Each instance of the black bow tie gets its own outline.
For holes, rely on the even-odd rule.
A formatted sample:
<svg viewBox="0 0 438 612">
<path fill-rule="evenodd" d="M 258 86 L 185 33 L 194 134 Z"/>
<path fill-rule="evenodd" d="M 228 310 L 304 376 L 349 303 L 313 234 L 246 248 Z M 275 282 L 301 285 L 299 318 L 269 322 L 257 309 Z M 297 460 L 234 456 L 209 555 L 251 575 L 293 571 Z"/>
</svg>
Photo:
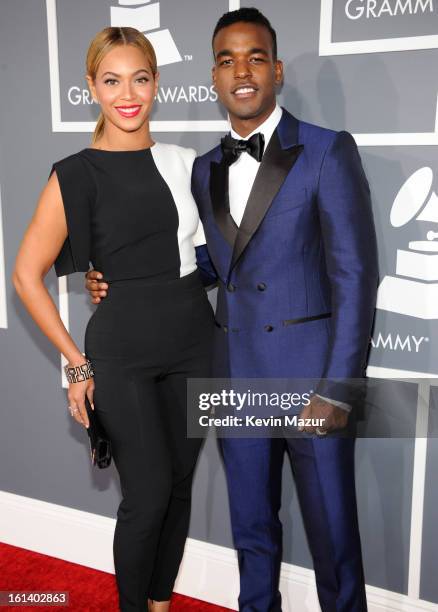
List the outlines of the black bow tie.
<svg viewBox="0 0 438 612">
<path fill-rule="evenodd" d="M 221 139 L 221 146 L 224 157 L 227 163 L 230 165 L 236 161 L 242 152 L 246 151 L 248 153 L 259 162 L 262 160 L 264 148 L 264 137 L 262 133 L 256 133 L 247 140 L 234 139 L 229 133 Z"/>
</svg>

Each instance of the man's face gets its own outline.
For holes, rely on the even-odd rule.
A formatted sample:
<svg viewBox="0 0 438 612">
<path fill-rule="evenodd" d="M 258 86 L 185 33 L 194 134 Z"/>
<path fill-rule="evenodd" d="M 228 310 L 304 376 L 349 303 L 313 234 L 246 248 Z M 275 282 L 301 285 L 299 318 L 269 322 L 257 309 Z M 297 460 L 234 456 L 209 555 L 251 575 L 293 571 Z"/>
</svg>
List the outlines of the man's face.
<svg viewBox="0 0 438 612">
<path fill-rule="evenodd" d="M 224 28 L 218 32 L 213 42 L 215 64 L 212 70 L 213 81 L 220 100 L 227 110 L 231 119 L 246 120 L 259 118 L 263 120 L 268 116 L 275 106 L 276 100 L 275 88 L 282 82 L 283 74 L 282 62 L 273 58 L 272 38 L 268 29 L 261 25 L 243 22 L 239 22 Z"/>
</svg>

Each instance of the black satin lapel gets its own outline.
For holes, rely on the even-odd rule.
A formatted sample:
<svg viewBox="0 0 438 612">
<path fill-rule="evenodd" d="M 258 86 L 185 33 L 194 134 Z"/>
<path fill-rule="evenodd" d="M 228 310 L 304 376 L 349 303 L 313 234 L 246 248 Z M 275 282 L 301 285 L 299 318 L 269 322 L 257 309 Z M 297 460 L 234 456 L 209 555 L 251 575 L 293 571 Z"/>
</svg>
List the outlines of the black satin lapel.
<svg viewBox="0 0 438 612">
<path fill-rule="evenodd" d="M 275 131 L 272 136 L 264 155 L 252 187 L 241 223 L 235 240 L 231 268 L 235 265 L 262 221 L 272 202 L 303 149 L 303 145 L 297 145 L 282 150 L 277 131 Z"/>
<path fill-rule="evenodd" d="M 233 246 L 235 241 L 238 229 L 229 211 L 228 170 L 228 166 L 222 162 L 211 162 L 210 167 L 210 195 L 212 203 L 215 220 L 221 232 L 229 244 Z"/>
</svg>

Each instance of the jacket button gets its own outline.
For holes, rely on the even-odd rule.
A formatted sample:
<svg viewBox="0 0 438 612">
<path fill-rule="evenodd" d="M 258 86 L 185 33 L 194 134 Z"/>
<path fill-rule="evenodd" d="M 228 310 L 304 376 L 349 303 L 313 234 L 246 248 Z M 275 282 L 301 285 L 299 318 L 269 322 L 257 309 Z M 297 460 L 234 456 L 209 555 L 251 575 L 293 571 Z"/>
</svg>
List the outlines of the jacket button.
<svg viewBox="0 0 438 612">
<path fill-rule="evenodd" d="M 262 282 L 257 285 L 257 289 L 260 291 L 265 291 L 267 287 L 268 286 L 264 283 Z"/>
<path fill-rule="evenodd" d="M 274 328 L 272 325 L 265 325 L 264 329 L 268 332 L 272 332 Z"/>
<path fill-rule="evenodd" d="M 230 292 L 234 292 L 236 290 L 236 286 L 232 283 L 230 281 L 227 286 L 227 290 Z"/>
<path fill-rule="evenodd" d="M 223 326 L 223 330 L 226 334 L 228 331 L 228 326 Z"/>
</svg>

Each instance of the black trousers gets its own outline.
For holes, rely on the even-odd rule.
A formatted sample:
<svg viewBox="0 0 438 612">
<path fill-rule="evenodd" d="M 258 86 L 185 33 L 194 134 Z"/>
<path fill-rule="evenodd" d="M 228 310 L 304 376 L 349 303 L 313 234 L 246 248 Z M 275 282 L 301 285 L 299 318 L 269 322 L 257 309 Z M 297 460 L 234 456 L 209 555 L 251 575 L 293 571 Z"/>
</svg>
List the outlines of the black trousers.
<svg viewBox="0 0 438 612">
<path fill-rule="evenodd" d="M 120 477 L 122 500 L 118 509 L 114 541 L 114 559 L 121 612 L 147 611 L 147 598 L 159 601 L 170 599 L 182 556 L 189 525 L 192 477 L 202 440 L 187 438 L 187 415 L 186 382 L 189 377 L 210 377 L 212 333 L 214 322 L 213 312 L 199 278 L 198 271 L 179 279 L 157 283 L 144 279 L 111 282 L 108 296 L 98 307 L 88 323 L 85 340 L 86 355 L 92 362 L 95 373 L 95 408 L 111 441 L 114 461 Z"/>
</svg>

